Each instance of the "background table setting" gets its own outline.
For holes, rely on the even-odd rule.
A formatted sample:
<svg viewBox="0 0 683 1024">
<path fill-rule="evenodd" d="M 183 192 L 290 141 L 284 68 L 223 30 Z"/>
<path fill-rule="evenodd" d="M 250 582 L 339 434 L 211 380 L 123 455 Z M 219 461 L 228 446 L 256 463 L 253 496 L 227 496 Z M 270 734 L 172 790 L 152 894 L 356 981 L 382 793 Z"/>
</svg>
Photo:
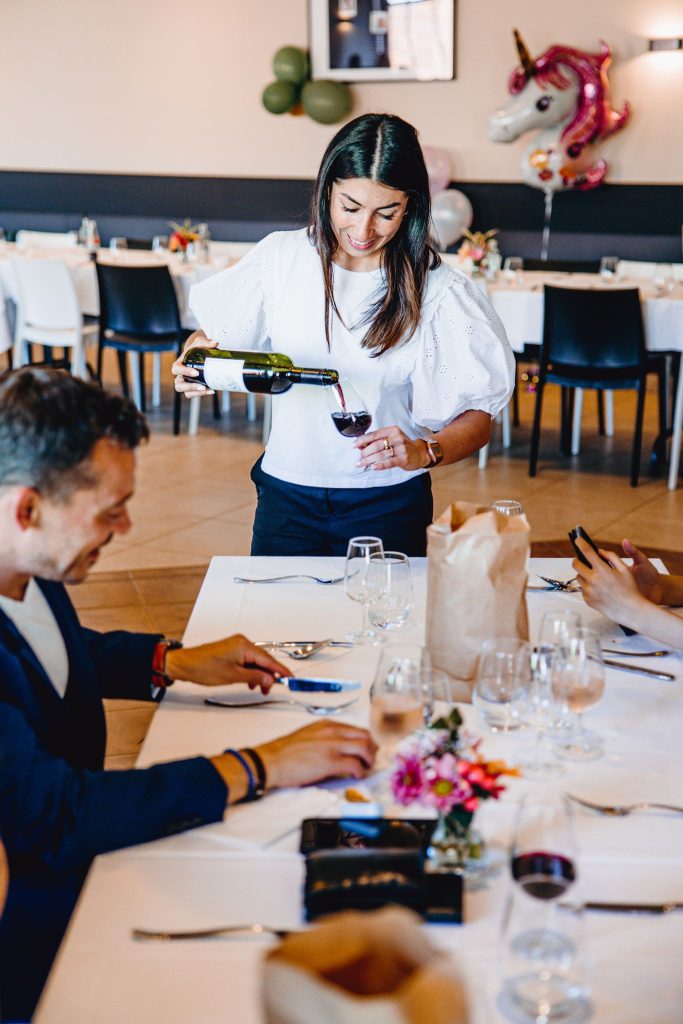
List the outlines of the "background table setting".
<svg viewBox="0 0 683 1024">
<path fill-rule="evenodd" d="M 276 793 L 256 803 L 230 808 L 224 822 L 96 859 L 35 1019 L 40 1024 L 88 1020 L 100 1024 L 140 1019 L 168 1022 L 239 1020 L 245 1024 L 262 1021 L 259 986 L 262 956 L 276 941 L 272 936 L 247 934 L 207 940 L 146 943 L 132 938 L 131 929 L 182 930 L 259 922 L 281 929 L 303 928 L 302 904 L 303 860 L 298 851 L 301 819 L 349 815 L 360 806 L 348 803 L 345 781 Z M 585 624 L 597 627 L 604 650 L 641 651 L 644 656 L 620 659 L 636 666 L 663 668 L 675 678 L 663 680 L 607 668 L 604 697 L 589 710 L 589 724 L 603 736 L 604 756 L 598 761 L 569 763 L 560 779 L 542 783 L 523 778 L 506 779 L 503 798 L 484 802 L 476 822 L 491 848 L 501 851 L 501 870 L 465 894 L 464 925 L 426 925 L 430 939 L 454 957 L 469 993 L 472 1024 L 506 1021 L 500 1005 L 502 917 L 512 882 L 505 862 L 519 804 L 524 796 L 568 794 L 602 804 L 633 804 L 645 799 L 683 805 L 681 736 L 683 667 L 679 656 L 647 657 L 654 646 L 642 637 L 629 638 L 584 605 L 580 592 L 530 589 L 528 599 L 532 641 L 537 637 L 541 616 L 549 611 L 578 610 Z M 183 639 L 195 645 L 238 630 L 259 641 L 333 638 L 339 641 L 358 626 L 360 608 L 346 596 L 343 583 L 322 585 L 302 578 L 261 585 L 235 582 L 235 577 L 273 577 L 297 572 L 334 580 L 343 576 L 344 559 L 215 557 L 212 561 Z M 593 1019 L 610 1024 L 673 1024 L 680 1021 L 683 987 L 678 966 L 683 950 L 681 915 L 584 912 L 579 914 L 584 980 L 592 992 Z M 683 815 L 653 809 L 614 818 L 574 804 L 579 876 L 569 901 L 660 903 L 683 900 Z M 205 690 L 181 682 L 167 694 L 152 723 L 138 765 L 264 742 L 315 720 L 304 708 L 291 703 L 225 708 L 204 704 Z M 369 692 L 383 645 L 327 646 L 306 660 L 289 660 L 294 674 L 361 682 L 359 691 L 312 695 L 332 707 L 358 695 L 358 699 L 334 717 L 363 727 L 369 721 Z M 486 756 L 513 764 L 533 743 L 532 730 L 488 733 L 473 705 L 459 705 L 467 725 L 484 737 Z M 411 559 L 415 607 L 405 626 L 386 642 L 423 643 L 428 561 Z M 564 580 L 573 575 L 569 559 L 531 559 L 528 584 L 542 585 L 541 576 Z M 372 800 L 384 791 L 376 774 L 357 787 Z M 211 698 L 239 699 L 246 686 L 212 689 Z M 312 694 L 288 694 L 305 705 Z"/>
</svg>

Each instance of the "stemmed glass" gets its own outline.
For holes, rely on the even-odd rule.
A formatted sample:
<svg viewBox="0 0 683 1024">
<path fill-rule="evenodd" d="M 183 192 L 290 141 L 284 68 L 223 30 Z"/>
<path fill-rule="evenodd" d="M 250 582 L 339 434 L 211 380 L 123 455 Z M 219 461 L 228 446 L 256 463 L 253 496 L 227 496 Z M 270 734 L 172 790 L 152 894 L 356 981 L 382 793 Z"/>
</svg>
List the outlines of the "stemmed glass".
<svg viewBox="0 0 683 1024">
<path fill-rule="evenodd" d="M 673 265 L 670 263 L 660 263 L 655 266 L 653 278 L 653 284 L 658 295 L 662 295 L 673 290 L 674 286 L 674 276 Z"/>
<path fill-rule="evenodd" d="M 511 929 L 507 955 L 509 969 L 504 984 L 505 995 L 517 1012 L 515 1019 L 543 1022 L 575 1019 L 570 1011 L 586 997 L 576 977 L 577 946 L 566 930 L 569 916 L 564 913 L 558 928 L 557 903 L 577 879 L 576 857 L 577 853 L 571 805 L 565 797 L 524 799 L 517 818 L 511 854 L 511 873 L 516 886 L 509 910 L 517 907 L 517 924 L 525 922 L 521 931 Z"/>
<path fill-rule="evenodd" d="M 557 749 L 559 756 L 571 760 L 592 760 L 602 756 L 603 748 L 599 737 L 586 731 L 583 722 L 583 711 L 598 702 L 603 695 L 605 682 L 605 673 L 599 637 L 593 629 L 581 628 L 569 641 L 567 647 L 559 651 L 553 661 L 552 674 L 552 689 L 554 694 L 576 717 L 576 726 L 570 739 L 560 744 Z"/>
<path fill-rule="evenodd" d="M 557 653 L 553 644 L 545 643 L 533 646 L 531 653 L 531 667 L 532 679 L 526 698 L 521 704 L 520 715 L 524 723 L 533 727 L 535 734 L 535 743 L 532 751 L 526 754 L 522 753 L 517 763 L 526 778 L 541 781 L 545 781 L 556 778 L 563 774 L 565 769 L 544 746 L 543 742 L 546 731 L 552 728 L 560 718 L 561 708 L 556 700 L 551 687 L 553 659 Z"/>
<path fill-rule="evenodd" d="M 367 571 L 367 589 L 369 596 L 369 618 L 373 626 L 386 631 L 396 631 L 404 625 L 414 606 L 414 601 L 411 570 L 409 558 L 404 554 L 397 551 L 371 554 Z"/>
<path fill-rule="evenodd" d="M 523 269 L 524 265 L 522 257 L 510 256 L 505 259 L 504 266 L 504 277 L 507 283 L 513 286 L 521 285 L 523 282 Z"/>
<path fill-rule="evenodd" d="M 604 282 L 609 284 L 617 282 L 619 278 L 620 267 L 618 258 L 614 256 L 606 256 L 601 258 L 599 270 L 601 278 Z"/>
<path fill-rule="evenodd" d="M 337 384 L 324 389 L 324 393 L 334 426 L 342 436 L 349 438 L 356 438 L 366 433 L 372 424 L 372 417 L 366 405 L 355 388 L 347 378 L 342 377 Z"/>
<path fill-rule="evenodd" d="M 347 551 L 345 571 L 345 593 L 353 600 L 361 604 L 363 609 L 363 616 L 361 630 L 348 634 L 346 638 L 358 644 L 374 642 L 377 638 L 377 632 L 369 628 L 368 621 L 368 613 L 371 596 L 371 592 L 368 588 L 368 569 L 372 555 L 383 555 L 383 544 L 381 538 L 369 536 L 360 536 L 350 539 Z"/>
<path fill-rule="evenodd" d="M 493 732 L 507 732 L 519 728 L 522 723 L 520 716 L 521 705 L 526 698 L 531 681 L 530 645 L 525 641 L 514 639 L 493 639 L 483 642 L 478 665 L 477 675 L 472 694 L 472 701 L 483 720 Z"/>
<path fill-rule="evenodd" d="M 424 649 L 415 644 L 387 643 L 382 649 L 371 690 L 371 732 L 386 754 L 391 753 L 398 742 L 430 721 L 433 708 L 433 696 L 430 677 L 427 669 L 428 657 Z"/>
</svg>

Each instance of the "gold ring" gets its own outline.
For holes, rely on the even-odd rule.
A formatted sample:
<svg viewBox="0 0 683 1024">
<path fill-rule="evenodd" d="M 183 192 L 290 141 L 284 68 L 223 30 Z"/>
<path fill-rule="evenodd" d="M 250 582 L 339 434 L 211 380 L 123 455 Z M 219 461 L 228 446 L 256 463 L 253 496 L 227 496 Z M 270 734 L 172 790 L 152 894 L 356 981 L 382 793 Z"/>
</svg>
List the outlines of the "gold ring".
<svg viewBox="0 0 683 1024">
<path fill-rule="evenodd" d="M 389 445 L 388 440 L 385 436 L 383 439 L 383 447 L 385 451 L 389 449 Z"/>
</svg>

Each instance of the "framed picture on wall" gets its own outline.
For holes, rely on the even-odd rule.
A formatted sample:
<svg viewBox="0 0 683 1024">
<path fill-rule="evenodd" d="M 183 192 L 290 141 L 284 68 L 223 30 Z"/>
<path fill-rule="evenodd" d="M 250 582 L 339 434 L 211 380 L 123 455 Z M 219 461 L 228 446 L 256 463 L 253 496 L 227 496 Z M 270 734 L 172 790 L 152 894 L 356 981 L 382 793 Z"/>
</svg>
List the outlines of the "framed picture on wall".
<svg viewBox="0 0 683 1024">
<path fill-rule="evenodd" d="M 308 0 L 311 70 L 313 79 L 327 78 L 345 81 L 417 81 L 452 80 L 455 76 L 455 0 Z"/>
</svg>

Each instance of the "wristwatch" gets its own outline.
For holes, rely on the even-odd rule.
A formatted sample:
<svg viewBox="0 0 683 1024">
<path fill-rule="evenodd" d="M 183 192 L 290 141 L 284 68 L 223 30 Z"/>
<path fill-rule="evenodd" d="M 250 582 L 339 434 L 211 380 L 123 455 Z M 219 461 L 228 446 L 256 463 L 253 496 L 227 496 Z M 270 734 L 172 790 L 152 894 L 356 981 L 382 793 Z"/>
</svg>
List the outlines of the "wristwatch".
<svg viewBox="0 0 683 1024">
<path fill-rule="evenodd" d="M 442 462 L 444 455 L 442 448 L 437 440 L 424 438 L 427 449 L 427 451 L 431 466 L 435 466 Z"/>
<path fill-rule="evenodd" d="M 152 663 L 152 687 L 158 689 L 165 689 L 173 685 L 174 680 L 165 673 L 166 657 L 169 650 L 176 650 L 183 647 L 182 642 L 174 639 L 163 639 L 157 643 L 154 649 Z"/>
</svg>

